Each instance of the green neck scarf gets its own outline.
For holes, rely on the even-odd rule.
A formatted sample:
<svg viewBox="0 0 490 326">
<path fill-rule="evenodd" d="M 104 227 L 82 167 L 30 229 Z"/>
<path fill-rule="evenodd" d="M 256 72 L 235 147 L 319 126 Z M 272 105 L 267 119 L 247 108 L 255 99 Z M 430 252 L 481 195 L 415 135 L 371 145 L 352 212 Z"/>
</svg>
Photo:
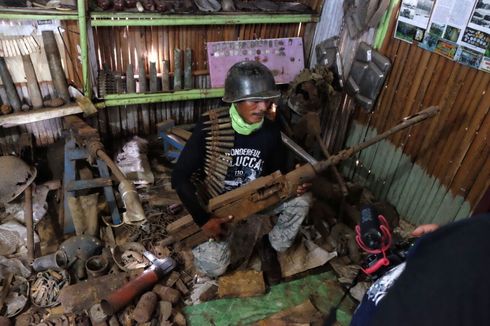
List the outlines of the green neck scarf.
<svg viewBox="0 0 490 326">
<path fill-rule="evenodd" d="M 250 124 L 243 120 L 243 119 L 238 112 L 236 108 L 234 103 L 232 103 L 232 104 L 229 111 L 231 119 L 232 127 L 236 132 L 242 135 L 248 135 L 262 127 L 263 122 L 263 118 L 259 123 Z"/>
</svg>

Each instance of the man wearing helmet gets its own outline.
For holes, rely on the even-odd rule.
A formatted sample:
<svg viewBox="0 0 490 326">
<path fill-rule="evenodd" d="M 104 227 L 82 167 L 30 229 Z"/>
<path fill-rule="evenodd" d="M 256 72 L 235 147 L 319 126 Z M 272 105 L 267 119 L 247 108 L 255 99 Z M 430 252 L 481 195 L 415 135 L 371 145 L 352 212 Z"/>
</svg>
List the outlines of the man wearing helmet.
<svg viewBox="0 0 490 326">
<path fill-rule="evenodd" d="M 230 117 L 234 138 L 230 148 L 226 155 L 229 159 L 225 173 L 223 169 L 223 186 L 220 190 L 219 194 L 235 189 L 259 177 L 281 170 L 284 174 L 286 161 L 279 128 L 276 123 L 268 119 L 267 115 L 275 99 L 281 95 L 276 88 L 274 78 L 270 70 L 261 63 L 253 61 L 243 61 L 232 66 L 228 72 L 225 82 L 225 94 L 222 101 L 230 104 L 229 110 L 223 114 Z M 210 136 L 205 124 L 199 121 L 182 152 L 172 174 L 172 184 L 183 203 L 195 221 L 210 238 L 219 239 L 223 234 L 223 225 L 233 218 L 226 216 L 211 216 L 202 206 L 196 194 L 197 190 L 191 178 L 207 164 L 206 155 L 206 141 Z M 260 244 L 263 269 L 271 284 L 280 280 L 280 270 L 274 251 L 282 252 L 290 247 L 299 230 L 301 224 L 308 212 L 312 196 L 306 192 L 308 185 L 302 185 L 297 190 L 298 197 L 282 203 L 268 210 L 272 214 L 278 214 L 278 220 L 270 232 L 263 237 Z M 214 241 L 201 244 L 193 249 L 196 267 L 210 276 L 218 276 L 224 273 L 230 261 L 230 250 L 228 241 Z"/>
</svg>

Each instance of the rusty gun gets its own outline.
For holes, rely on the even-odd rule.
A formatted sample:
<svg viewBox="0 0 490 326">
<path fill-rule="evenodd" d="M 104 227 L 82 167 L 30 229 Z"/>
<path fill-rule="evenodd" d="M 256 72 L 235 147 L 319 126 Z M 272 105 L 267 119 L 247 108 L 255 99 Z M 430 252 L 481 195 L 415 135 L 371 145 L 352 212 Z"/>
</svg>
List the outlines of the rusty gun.
<svg viewBox="0 0 490 326">
<path fill-rule="evenodd" d="M 325 160 L 314 163 L 308 163 L 297 168 L 286 174 L 277 171 L 267 176 L 261 177 L 254 180 L 243 186 L 213 198 L 209 201 L 207 209 L 212 215 L 222 217 L 233 215 L 233 222 L 237 222 L 265 209 L 281 201 L 292 197 L 296 195 L 296 191 L 298 186 L 313 179 L 318 174 L 325 170 L 329 167 L 349 158 L 358 152 L 386 138 L 395 133 L 436 115 L 439 111 L 439 107 L 433 106 L 419 112 L 411 116 L 404 118 L 402 122 L 390 129 L 366 141 L 343 150 Z"/>
</svg>

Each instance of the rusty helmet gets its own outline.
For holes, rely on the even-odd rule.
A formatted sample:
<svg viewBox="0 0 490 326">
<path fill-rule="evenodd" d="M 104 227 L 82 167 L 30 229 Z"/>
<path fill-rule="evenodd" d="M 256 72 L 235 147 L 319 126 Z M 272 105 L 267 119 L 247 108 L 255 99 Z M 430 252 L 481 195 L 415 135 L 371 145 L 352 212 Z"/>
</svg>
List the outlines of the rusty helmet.
<svg viewBox="0 0 490 326">
<path fill-rule="evenodd" d="M 235 64 L 229 69 L 225 82 L 225 91 L 224 96 L 222 99 L 224 102 L 231 103 L 247 100 L 256 101 L 272 99 L 280 96 L 280 92 L 276 88 L 275 80 L 271 71 L 264 65 L 256 61 L 242 61 Z"/>
<path fill-rule="evenodd" d="M 21 159 L 15 156 L 0 156 L 0 172 L 2 176 L 0 183 L 0 204 L 4 204 L 10 202 L 23 192 L 33 181 L 37 174 L 37 170 L 27 164 Z"/>
</svg>

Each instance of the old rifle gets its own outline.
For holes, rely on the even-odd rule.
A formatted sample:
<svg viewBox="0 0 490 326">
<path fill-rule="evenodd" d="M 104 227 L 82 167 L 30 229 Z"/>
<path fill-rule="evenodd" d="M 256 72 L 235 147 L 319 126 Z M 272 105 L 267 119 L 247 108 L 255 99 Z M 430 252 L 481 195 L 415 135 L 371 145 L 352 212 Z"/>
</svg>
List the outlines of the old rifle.
<svg viewBox="0 0 490 326">
<path fill-rule="evenodd" d="M 384 139 L 397 132 L 436 115 L 439 111 L 438 107 L 433 106 L 419 112 L 411 116 L 404 118 L 402 122 L 394 127 L 366 141 L 341 151 L 337 154 L 331 156 L 327 159 L 313 164 L 308 163 L 284 175 L 279 170 L 267 176 L 258 178 L 245 185 L 211 199 L 208 204 L 208 210 L 212 215 L 220 217 L 233 216 L 233 223 L 247 218 L 251 215 L 261 211 L 281 201 L 292 197 L 296 195 L 296 191 L 298 186 L 313 179 L 318 174 L 325 170 L 329 167 L 349 158 L 356 153 Z"/>
</svg>

